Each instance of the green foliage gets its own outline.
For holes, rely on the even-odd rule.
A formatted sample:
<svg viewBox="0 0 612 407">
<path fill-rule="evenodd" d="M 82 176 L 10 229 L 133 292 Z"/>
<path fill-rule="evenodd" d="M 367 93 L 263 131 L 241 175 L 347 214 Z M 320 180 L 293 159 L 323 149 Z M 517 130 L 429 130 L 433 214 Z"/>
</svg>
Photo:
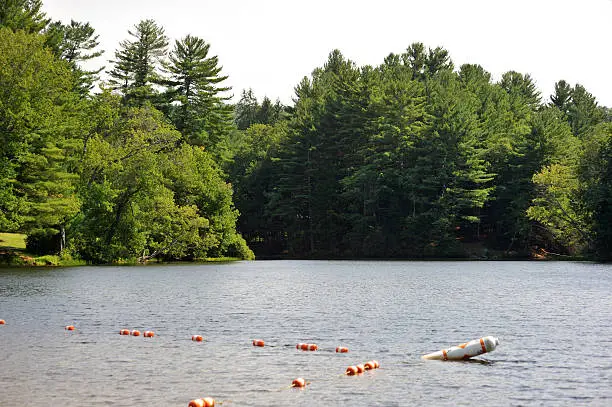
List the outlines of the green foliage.
<svg viewBox="0 0 612 407">
<path fill-rule="evenodd" d="M 188 35 L 176 43 L 165 67 L 170 76 L 164 83 L 168 88 L 166 92 L 167 104 L 166 109 L 175 126 L 182 134 L 185 140 L 191 144 L 204 146 L 219 158 L 223 157 L 224 142 L 233 128 L 231 115 L 232 111 L 231 106 L 224 103 L 228 98 L 222 95 L 232 88 L 219 85 L 228 78 L 220 74 L 222 69 L 219 65 L 218 56 L 208 56 L 210 45 L 198 37 Z"/>
<path fill-rule="evenodd" d="M 539 191 L 539 196 L 533 200 L 533 204 L 527 211 L 528 216 L 546 226 L 556 240 L 562 244 L 571 254 L 574 250 L 579 252 L 589 246 L 593 240 L 589 232 L 592 214 L 581 205 L 580 194 L 580 183 L 571 168 L 558 164 L 553 164 L 535 175 L 533 180 Z"/>
<path fill-rule="evenodd" d="M 143 20 L 134 26 L 134 31 L 128 29 L 128 33 L 134 40 L 125 40 L 120 43 L 121 49 L 115 52 L 114 68 L 108 73 L 111 77 L 111 85 L 122 93 L 125 103 L 131 106 L 143 106 L 146 101 L 153 102 L 157 96 L 157 91 L 153 86 L 162 82 L 160 70 L 162 61 L 167 52 L 168 40 L 162 27 L 152 20 Z"/>
<path fill-rule="evenodd" d="M 14 31 L 22 30 L 28 33 L 40 33 L 46 27 L 49 22 L 45 17 L 45 13 L 41 11 L 42 4 L 42 0 L 4 0 L 0 2 L 0 27 L 6 27 Z"/>
<path fill-rule="evenodd" d="M 102 55 L 104 51 L 95 50 L 99 44 L 99 36 L 95 34 L 94 28 L 88 23 L 82 23 L 71 20 L 70 24 L 66 25 L 58 21 L 49 25 L 45 31 L 47 47 L 51 48 L 55 55 L 68 62 L 77 78 L 77 91 L 86 97 L 89 92 L 100 78 L 98 74 L 102 71 L 104 67 L 92 71 L 84 70 L 81 63 L 98 57 Z"/>
<path fill-rule="evenodd" d="M 531 76 L 509 70 L 497 84 L 482 66 L 467 63 L 456 70 L 446 50 L 413 43 L 402 54 L 389 54 L 380 66 L 358 66 L 334 49 L 325 64 L 295 86 L 295 106 L 288 108 L 265 97 L 260 105 L 252 90 L 244 91 L 235 107 L 227 103 L 229 89 L 217 56 L 210 56 L 210 43 L 189 34 L 176 42 L 167 55 L 168 40 L 162 27 L 150 19 L 139 22 L 116 52 L 109 88 L 94 96 L 88 94 L 100 70 L 85 71 L 81 63 L 101 55 L 94 29 L 88 23 L 48 23 L 39 0 L 11 0 L 0 3 L 0 230 L 27 232 L 26 247 L 34 253 L 61 255 L 37 258 L 25 256 L 10 259 L 25 264 L 63 264 L 79 257 L 89 262 L 142 262 L 152 259 L 255 258 L 246 241 L 262 255 L 304 257 L 411 257 L 464 256 L 468 245 L 527 255 L 536 247 L 574 255 L 595 255 L 604 260 L 612 258 L 612 135 L 610 115 L 583 86 L 558 81 L 550 104 L 544 106 Z"/>
<path fill-rule="evenodd" d="M 282 119 L 287 109 L 278 100 L 273 104 L 269 98 L 265 96 L 260 105 L 254 94 L 253 89 L 243 90 L 242 95 L 235 107 L 234 120 L 236 127 L 240 130 L 245 130 L 254 124 L 267 124 L 272 125 Z"/>
<path fill-rule="evenodd" d="M 576 84 L 573 88 L 565 81 L 561 80 L 555 84 L 555 94 L 551 95 L 551 105 L 556 106 L 560 111 L 564 113 L 574 135 L 578 137 L 581 137 L 588 133 L 593 127 L 605 120 L 605 111 L 598 106 L 594 96 L 587 91 L 582 85 Z"/>
<path fill-rule="evenodd" d="M 75 170 L 76 153 L 80 147 L 79 114 L 80 107 L 77 95 L 72 92 L 74 88 L 73 76 L 66 63 L 58 60 L 43 46 L 43 40 L 41 36 L 27 34 L 23 31 L 13 32 L 3 27 L 0 31 L 0 127 L 2 175 L 1 183 L 5 187 L 0 195 L 0 207 L 2 211 L 0 226 L 8 230 L 21 230 L 29 234 L 28 247 L 37 252 L 60 251 L 62 247 L 58 235 L 66 222 L 78 212 L 79 202 L 74 193 L 76 179 Z"/>
<path fill-rule="evenodd" d="M 562 80 L 555 83 L 555 93 L 551 97 L 551 104 L 555 106 L 562 112 L 568 114 L 571 103 L 572 93 L 572 88 L 566 81 Z"/>
<path fill-rule="evenodd" d="M 541 98 L 538 90 L 530 75 L 524 75 L 515 71 L 510 71 L 503 74 L 499 85 L 508 93 L 511 103 L 515 109 L 527 107 L 531 109 L 537 109 L 541 103 Z"/>
<path fill-rule="evenodd" d="M 276 217 L 268 217 L 263 204 L 267 199 L 269 193 L 276 183 L 276 172 L 277 162 L 275 158 L 278 152 L 278 148 L 287 136 L 288 129 L 286 123 L 281 122 L 273 126 L 262 124 L 253 124 L 245 131 L 236 133 L 233 150 L 234 154 L 228 173 L 235 189 L 234 202 L 241 215 L 238 221 L 238 228 L 245 236 L 250 246 L 261 252 L 279 252 L 283 250 L 283 229 Z"/>
<path fill-rule="evenodd" d="M 160 112 L 149 106 L 139 108 L 130 108 L 120 114 L 121 120 L 109 120 L 108 114 L 100 115 L 93 128 L 102 130 L 89 138 L 81 178 L 82 211 L 72 224 L 75 236 L 73 241 L 74 249 L 90 262 L 108 262 L 120 259 L 138 259 L 142 261 L 157 257 L 172 259 L 218 257 L 229 254 L 251 258 L 252 254 L 234 230 L 237 214 L 231 205 L 232 189 L 221 179 L 221 173 L 208 153 L 197 147 L 178 143 L 181 138 L 180 133 L 167 123 Z M 106 94 L 101 97 L 99 109 L 109 113 L 117 108 L 117 100 Z"/>
<path fill-rule="evenodd" d="M 605 123 L 597 126 L 587 135 L 580 163 L 580 180 L 583 187 L 582 198 L 586 207 L 593 211 L 593 219 L 594 250 L 597 257 L 602 260 L 608 261 L 612 260 L 612 124 Z"/>
<path fill-rule="evenodd" d="M 401 55 L 401 60 L 406 67 L 412 72 L 412 78 L 421 81 L 425 81 L 439 72 L 453 69 L 453 64 L 450 58 L 448 51 L 442 48 L 438 47 L 434 49 L 429 48 L 427 52 L 423 43 L 413 43 L 407 48 L 406 52 Z M 388 58 L 394 59 L 393 54 Z"/>
<path fill-rule="evenodd" d="M 390 54 L 379 67 L 357 67 L 334 50 L 325 64 L 299 83 L 286 135 L 263 149 L 249 137 L 237 138 L 235 161 L 230 177 L 236 185 L 242 214 L 241 229 L 263 254 L 285 253 L 298 257 L 378 257 L 462 256 L 464 242 L 483 245 L 511 254 L 528 255 L 535 245 L 573 254 L 590 254 L 597 206 L 605 219 L 605 193 L 589 202 L 581 177 L 603 179 L 577 171 L 583 141 L 606 113 L 582 87 L 558 84 L 554 106 L 544 107 L 531 76 L 512 71 L 505 73 L 497 84 L 481 66 L 466 64 L 455 72 L 447 52 L 440 48 L 428 50 L 417 42 L 400 55 Z M 258 104 L 252 92 L 244 92 L 236 108 L 236 125 L 265 140 L 274 127 L 256 127 Z M 600 164 L 598 174 L 609 167 Z"/>
</svg>

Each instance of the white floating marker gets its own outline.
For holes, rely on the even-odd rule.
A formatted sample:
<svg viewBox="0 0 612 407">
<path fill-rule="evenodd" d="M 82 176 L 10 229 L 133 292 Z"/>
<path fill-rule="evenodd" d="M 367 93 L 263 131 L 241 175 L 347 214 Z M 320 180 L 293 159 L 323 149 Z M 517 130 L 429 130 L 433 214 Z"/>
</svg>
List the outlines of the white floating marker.
<svg viewBox="0 0 612 407">
<path fill-rule="evenodd" d="M 492 336 L 486 336 L 448 349 L 442 350 L 422 356 L 422 359 L 431 360 L 457 361 L 466 360 L 479 355 L 493 351 L 499 344 L 499 339 Z"/>
</svg>

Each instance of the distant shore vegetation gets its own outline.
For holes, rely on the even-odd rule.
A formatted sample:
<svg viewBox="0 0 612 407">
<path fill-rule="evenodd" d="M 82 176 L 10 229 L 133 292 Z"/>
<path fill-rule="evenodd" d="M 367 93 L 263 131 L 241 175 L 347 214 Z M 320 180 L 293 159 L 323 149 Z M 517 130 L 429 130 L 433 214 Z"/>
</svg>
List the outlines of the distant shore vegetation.
<svg viewBox="0 0 612 407">
<path fill-rule="evenodd" d="M 88 22 L 55 22 L 41 11 L 41 0 L 13 0 L 0 3 L 0 231 L 23 236 L 24 248 L 0 241 L 1 252 L 10 257 L 21 251 L 63 264 L 141 263 L 153 260 L 288 258 L 586 258 L 606 261 L 612 259 L 612 113 L 581 85 L 558 80 L 553 95 L 543 99 L 530 75 L 509 70 L 496 82 L 480 64 L 454 65 L 447 50 L 413 43 L 401 54 L 390 53 L 379 66 L 358 66 L 333 49 L 326 62 L 296 84 L 292 106 L 265 98 L 260 102 L 251 89 L 242 91 L 237 102 L 232 104 L 227 74 L 205 40 L 189 34 L 171 41 L 156 20 L 142 20 L 127 31 L 107 67 L 90 70 L 91 62 L 103 54 L 95 30 Z"/>
</svg>

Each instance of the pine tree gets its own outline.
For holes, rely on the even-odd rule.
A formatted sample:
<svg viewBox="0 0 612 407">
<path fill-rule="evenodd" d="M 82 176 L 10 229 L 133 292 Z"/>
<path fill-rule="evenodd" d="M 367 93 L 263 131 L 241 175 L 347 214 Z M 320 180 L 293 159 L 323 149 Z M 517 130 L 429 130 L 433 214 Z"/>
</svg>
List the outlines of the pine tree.
<svg viewBox="0 0 612 407">
<path fill-rule="evenodd" d="M 566 114 L 569 112 L 569 107 L 571 103 L 572 89 L 570 85 L 566 81 L 562 80 L 555 83 L 555 93 L 550 96 L 551 104 L 555 106 L 562 112 Z"/>
<path fill-rule="evenodd" d="M 604 121 L 604 113 L 600 107 L 599 107 L 595 97 L 591 94 L 580 84 L 576 84 L 572 91 L 571 96 L 572 103 L 571 103 L 567 113 L 570 125 L 574 134 L 579 137 L 583 137 L 586 133 L 590 131 L 598 124 Z"/>
<path fill-rule="evenodd" d="M 45 13 L 41 11 L 42 5 L 42 0 L 4 0 L 0 2 L 0 27 L 7 27 L 14 31 L 23 30 L 28 33 L 41 33 L 44 28 L 48 25 L 50 20 L 46 18 Z"/>
<path fill-rule="evenodd" d="M 77 152 L 81 149 L 79 114 L 81 110 L 77 96 L 74 92 L 74 77 L 64 62 L 57 60 L 44 46 L 42 36 L 0 28 L 0 81 L 2 88 L 0 96 L 0 161 L 2 170 L 0 202 L 0 226 L 22 231 L 28 234 L 27 244 L 29 249 L 39 252 L 59 252 L 63 247 L 60 232 L 78 210 L 78 201 L 75 197 L 75 179 Z"/>
<path fill-rule="evenodd" d="M 68 62 L 77 77 L 78 85 L 78 90 L 83 96 L 87 96 L 94 85 L 100 79 L 99 74 L 104 68 L 104 66 L 95 70 L 85 70 L 82 65 L 85 62 L 98 57 L 105 52 L 102 50 L 96 50 L 99 44 L 99 36 L 95 34 L 94 28 L 88 23 L 82 23 L 71 20 L 70 24 L 66 25 L 58 21 L 49 25 L 45 31 L 47 39 L 46 43 L 58 57 Z"/>
<path fill-rule="evenodd" d="M 154 85 L 162 83 L 160 71 L 162 62 L 167 53 L 168 39 L 165 35 L 163 28 L 159 26 L 152 20 L 143 20 L 134 26 L 134 31 L 128 29 L 128 33 L 134 40 L 125 40 L 120 43 L 120 49 L 115 52 L 114 68 L 108 73 L 111 77 L 111 85 L 122 92 L 125 103 L 134 106 L 142 106 L 146 101 L 157 102 L 158 92 Z"/>
<path fill-rule="evenodd" d="M 236 125 L 239 130 L 247 130 L 252 124 L 257 123 L 257 118 L 259 106 L 257 99 L 252 89 L 242 91 L 241 97 L 235 107 L 235 116 L 234 120 Z"/>
<path fill-rule="evenodd" d="M 193 144 L 203 145 L 212 150 L 218 149 L 222 141 L 226 139 L 232 126 L 232 108 L 224 102 L 229 98 L 224 94 L 232 88 L 219 85 L 226 80 L 227 76 L 221 75 L 222 68 L 219 64 L 218 56 L 209 56 L 210 44 L 197 37 L 188 35 L 176 43 L 169 57 L 169 63 L 165 65 L 170 78 L 164 82 L 168 87 L 167 96 L 170 103 L 178 102 L 178 106 L 172 109 L 171 117 L 176 127 L 183 135 L 184 139 Z"/>
</svg>

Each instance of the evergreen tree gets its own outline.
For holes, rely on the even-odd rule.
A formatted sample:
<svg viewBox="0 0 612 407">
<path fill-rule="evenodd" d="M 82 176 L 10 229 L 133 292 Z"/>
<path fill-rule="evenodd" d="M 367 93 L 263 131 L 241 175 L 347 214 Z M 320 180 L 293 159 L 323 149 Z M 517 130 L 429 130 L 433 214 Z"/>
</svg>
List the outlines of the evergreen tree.
<svg viewBox="0 0 612 407">
<path fill-rule="evenodd" d="M 245 130 L 254 124 L 265 124 L 272 125 L 282 119 L 287 112 L 287 108 L 281 104 L 278 99 L 274 104 L 266 95 L 260 104 L 254 94 L 252 89 L 247 90 L 243 90 L 241 98 L 235 106 L 234 119 L 236 126 L 239 130 Z"/>
<path fill-rule="evenodd" d="M 499 85 L 507 92 L 510 97 L 511 103 L 514 108 L 518 105 L 524 106 L 532 110 L 539 108 L 541 101 L 540 94 L 532 78 L 528 74 L 524 75 L 515 71 L 510 71 L 503 74 Z"/>
<path fill-rule="evenodd" d="M 420 243 L 426 254 L 461 254 L 457 245 L 458 239 L 472 239 L 480 234 L 482 208 L 491 198 L 493 176 L 486 155 L 486 140 L 479 115 L 482 104 L 480 97 L 488 83 L 488 74 L 478 66 L 463 65 L 458 75 L 445 70 L 428 83 L 429 91 L 428 109 L 432 119 L 431 130 L 424 134 L 417 144 L 418 155 L 411 178 L 415 186 L 418 208 L 409 220 L 414 231 L 427 230 L 428 234 L 414 233 L 428 239 Z M 432 225 L 429 229 L 423 229 L 426 224 Z"/>
<path fill-rule="evenodd" d="M 572 88 L 566 81 L 562 80 L 555 83 L 555 93 L 550 96 L 551 104 L 555 106 L 562 112 L 566 114 L 569 112 L 569 108 L 571 103 L 572 93 Z"/>
<path fill-rule="evenodd" d="M 164 83 L 169 87 L 167 94 L 170 103 L 178 102 L 177 107 L 172 109 L 171 117 L 177 129 L 182 133 L 184 138 L 192 144 L 204 145 L 212 151 L 218 150 L 221 142 L 226 140 L 232 128 L 232 108 L 224 102 L 229 98 L 224 94 L 232 88 L 219 85 L 228 78 L 222 75 L 217 56 L 208 56 L 210 45 L 198 37 L 188 35 L 180 41 L 176 41 L 175 46 L 169 57 L 169 63 L 165 66 L 171 77 Z"/>
<path fill-rule="evenodd" d="M 4 0 L 0 2 L 0 27 L 6 27 L 14 31 L 23 30 L 28 33 L 32 33 L 39 34 L 47 26 L 50 20 L 46 18 L 45 13 L 41 11 L 42 5 L 42 0 Z"/>
<path fill-rule="evenodd" d="M 108 73 L 111 77 L 111 85 L 122 92 L 125 103 L 131 106 L 142 106 L 146 101 L 155 102 L 158 95 L 155 85 L 160 84 L 162 80 L 160 72 L 161 64 L 167 53 L 168 40 L 163 29 L 152 20 L 143 20 L 134 26 L 134 31 L 128 29 L 128 33 L 134 40 L 125 40 L 120 43 L 120 49 L 115 52 L 114 68 Z"/>
<path fill-rule="evenodd" d="M 90 71 L 84 69 L 82 65 L 83 62 L 96 58 L 102 55 L 104 51 L 95 49 L 99 46 L 99 36 L 95 34 L 94 28 L 88 23 L 82 23 L 72 20 L 68 26 L 58 21 L 53 23 L 48 26 L 45 33 L 47 37 L 46 43 L 54 52 L 58 57 L 68 62 L 77 76 L 78 86 L 78 91 L 84 96 L 88 95 L 89 91 L 93 88 L 95 82 L 100 79 L 98 75 L 105 67 Z"/>
<path fill-rule="evenodd" d="M 593 95 L 588 92 L 582 85 L 576 84 L 571 93 L 571 103 L 567 112 L 570 125 L 574 134 L 579 137 L 583 136 L 604 120 L 604 114 Z"/>
<path fill-rule="evenodd" d="M 284 236 L 284 230 L 278 216 L 271 216 L 265 210 L 265 203 L 270 192 L 276 184 L 279 173 L 276 159 L 279 147 L 287 136 L 287 127 L 286 122 L 279 122 L 274 125 L 260 124 L 253 124 L 243 132 L 239 132 L 241 139 L 239 144 L 235 148 L 233 160 L 229 170 L 228 175 L 234 187 L 234 202 L 241 215 L 239 219 L 238 228 L 245 237 L 250 247 L 264 255 L 277 254 L 286 249 L 286 240 Z"/>
<path fill-rule="evenodd" d="M 577 84 L 572 88 L 566 81 L 562 80 L 555 84 L 555 94 L 551 95 L 551 105 L 558 107 L 565 115 L 574 135 L 582 137 L 598 124 L 606 120 L 605 110 L 598 105 L 595 97 L 591 94 L 580 84 Z"/>
<path fill-rule="evenodd" d="M 355 148 L 357 159 L 345 178 L 341 182 L 344 188 L 343 195 L 348 207 L 347 217 L 350 221 L 351 229 L 346 235 L 344 240 L 352 255 L 373 257 L 386 256 L 409 256 L 409 248 L 415 239 L 407 238 L 410 234 L 404 219 L 414 214 L 415 187 L 409 179 L 410 168 L 414 162 L 416 155 L 415 145 L 427 129 L 429 119 L 425 111 L 425 102 L 423 85 L 411 79 L 412 75 L 410 71 L 396 64 L 390 64 L 388 59 L 385 64 L 373 72 L 364 75 L 369 91 L 369 103 L 366 107 L 361 103 L 361 110 L 367 109 L 364 139 Z"/>
<path fill-rule="evenodd" d="M 412 72 L 412 77 L 417 80 L 423 81 L 439 72 L 443 70 L 453 70 L 453 64 L 447 51 L 439 47 L 426 50 L 424 44 L 420 43 L 413 43 L 407 48 L 406 52 L 401 55 L 401 59 L 404 65 L 410 68 Z"/>
<path fill-rule="evenodd" d="M 35 252 L 58 252 L 63 248 L 62 231 L 65 225 L 78 211 L 78 201 L 75 196 L 75 178 L 77 154 L 80 149 L 80 106 L 73 90 L 73 76 L 66 64 L 56 59 L 44 46 L 42 36 L 27 34 L 23 31 L 14 32 L 5 28 L 0 28 L 0 159 L 1 166 L 0 227 L 21 231 L 28 234 L 27 247 Z"/>
<path fill-rule="evenodd" d="M 592 223 L 593 251 L 597 258 L 604 261 L 612 261 L 612 125 L 608 123 L 603 123 L 594 127 L 584 138 L 584 146 L 579 168 L 579 177 L 581 188 L 581 194 L 577 197 L 587 213 L 592 213 Z"/>
<path fill-rule="evenodd" d="M 297 100 L 287 142 L 280 150 L 278 183 L 271 193 L 267 206 L 268 213 L 279 217 L 285 223 L 290 243 L 289 252 L 299 256 L 310 256 L 339 255 L 343 250 L 339 243 L 348 226 L 343 214 L 344 206 L 341 196 L 342 187 L 339 181 L 346 176 L 350 163 L 355 157 L 355 143 L 363 134 L 363 122 L 358 105 L 363 102 L 358 83 L 359 73 L 352 61 L 346 60 L 338 50 L 333 50 L 324 67 L 313 72 L 312 81 L 305 78 L 296 89 Z"/>
<path fill-rule="evenodd" d="M 252 124 L 257 123 L 257 118 L 259 106 L 257 99 L 252 89 L 242 90 L 242 95 L 235 108 L 235 117 L 234 121 L 238 130 L 247 130 Z"/>
</svg>

